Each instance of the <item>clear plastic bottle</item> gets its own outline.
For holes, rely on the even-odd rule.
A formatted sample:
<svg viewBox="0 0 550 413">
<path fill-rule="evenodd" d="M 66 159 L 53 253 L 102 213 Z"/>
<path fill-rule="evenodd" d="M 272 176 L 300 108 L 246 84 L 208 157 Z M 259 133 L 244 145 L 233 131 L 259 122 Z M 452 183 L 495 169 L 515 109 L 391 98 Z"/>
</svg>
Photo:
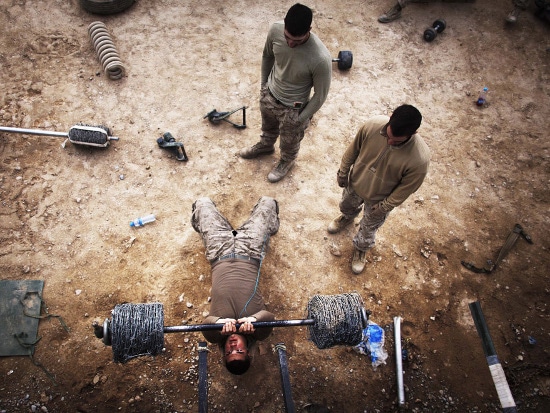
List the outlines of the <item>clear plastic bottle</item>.
<svg viewBox="0 0 550 413">
<path fill-rule="evenodd" d="M 476 105 L 479 106 L 483 106 L 486 102 L 487 95 L 488 91 L 488 87 L 484 87 L 480 93 L 480 94 L 476 102 Z"/>
<path fill-rule="evenodd" d="M 130 227 L 137 227 L 142 226 L 148 223 L 152 222 L 156 220 L 156 218 L 154 214 L 150 214 L 143 217 L 137 218 L 130 222 Z"/>
</svg>

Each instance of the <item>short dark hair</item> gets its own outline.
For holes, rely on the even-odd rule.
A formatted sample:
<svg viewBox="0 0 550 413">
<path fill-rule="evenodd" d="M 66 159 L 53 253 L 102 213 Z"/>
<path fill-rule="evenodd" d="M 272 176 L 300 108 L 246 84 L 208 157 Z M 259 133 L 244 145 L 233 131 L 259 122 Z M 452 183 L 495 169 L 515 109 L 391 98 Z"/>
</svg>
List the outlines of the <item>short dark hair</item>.
<svg viewBox="0 0 550 413">
<path fill-rule="evenodd" d="M 395 137 L 409 136 L 413 135 L 419 127 L 422 121 L 422 116 L 418 109 L 411 105 L 405 104 L 396 108 L 393 112 L 388 123 L 391 127 L 392 133 Z"/>
<path fill-rule="evenodd" d="M 302 36 L 309 32 L 311 28 L 312 19 L 313 15 L 312 10 L 308 7 L 299 3 L 297 3 L 291 6 L 286 15 L 284 21 L 285 25 L 285 29 L 293 36 Z"/>
<path fill-rule="evenodd" d="M 242 360 L 235 360 L 228 362 L 225 361 L 225 355 L 223 358 L 224 363 L 228 371 L 233 374 L 237 375 L 241 375 L 245 373 L 249 368 L 251 364 L 251 358 L 249 354 Z M 245 338 L 246 343 L 246 347 L 249 352 L 251 347 L 255 341 L 252 337 L 236 333 Z M 220 349 L 223 355 L 225 351 L 225 344 L 230 336 L 224 336 L 222 342 L 218 344 Z"/>
<path fill-rule="evenodd" d="M 230 362 L 226 362 L 226 367 L 229 372 L 235 375 L 241 375 L 245 373 L 249 368 L 251 363 L 250 356 L 249 358 L 248 354 L 244 360 L 234 360 Z"/>
</svg>

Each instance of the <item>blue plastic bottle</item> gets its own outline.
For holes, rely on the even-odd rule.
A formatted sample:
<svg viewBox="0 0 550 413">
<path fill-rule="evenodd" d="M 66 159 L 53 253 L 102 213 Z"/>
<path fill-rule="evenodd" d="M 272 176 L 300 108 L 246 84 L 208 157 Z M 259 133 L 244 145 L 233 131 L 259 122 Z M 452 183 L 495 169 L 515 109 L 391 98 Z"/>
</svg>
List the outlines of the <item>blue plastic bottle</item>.
<svg viewBox="0 0 550 413">
<path fill-rule="evenodd" d="M 156 218 L 154 214 L 150 214 L 143 217 L 137 218 L 130 222 L 130 227 L 139 227 L 156 220 Z"/>
<path fill-rule="evenodd" d="M 476 105 L 479 106 L 483 106 L 486 102 L 487 95 L 488 91 L 488 87 L 484 87 L 480 93 L 480 94 L 476 102 Z"/>
</svg>

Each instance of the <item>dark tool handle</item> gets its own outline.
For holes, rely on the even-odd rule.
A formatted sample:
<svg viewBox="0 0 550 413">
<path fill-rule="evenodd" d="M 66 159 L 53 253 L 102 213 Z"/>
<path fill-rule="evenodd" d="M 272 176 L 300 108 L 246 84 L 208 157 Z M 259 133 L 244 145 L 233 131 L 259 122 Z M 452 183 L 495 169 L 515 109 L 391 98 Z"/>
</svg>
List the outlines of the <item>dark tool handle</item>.
<svg viewBox="0 0 550 413">
<path fill-rule="evenodd" d="M 199 413 L 208 413 L 208 393 L 207 370 L 207 358 L 208 350 L 206 342 L 199 342 L 199 348 L 198 346 L 199 356 Z"/>
<path fill-rule="evenodd" d="M 191 332 L 217 330 L 222 330 L 224 323 L 217 323 L 215 324 L 199 324 L 193 325 L 171 326 L 165 326 L 163 331 L 166 333 Z M 255 328 L 278 327 L 286 327 L 306 325 L 311 325 L 315 324 L 315 319 L 305 319 L 299 320 L 280 320 L 257 322 L 253 322 L 252 324 Z M 237 331 L 241 324 L 237 323 L 236 325 Z"/>
<path fill-rule="evenodd" d="M 516 405 L 506 379 L 506 377 L 497 355 L 479 302 L 477 301 L 469 304 L 469 306 L 476 328 L 481 339 L 483 348 L 489 368 L 498 396 L 504 413 L 517 413 Z"/>
<path fill-rule="evenodd" d="M 286 346 L 282 343 L 278 343 L 275 347 L 278 353 L 283 393 L 286 413 L 295 413 L 295 408 L 293 400 L 292 395 L 289 376 L 288 366 L 286 354 Z"/>
<path fill-rule="evenodd" d="M 477 330 L 482 342 L 482 346 L 486 357 L 492 356 L 496 355 L 496 351 L 492 340 L 479 302 L 477 301 L 469 304 L 469 307 Z"/>
</svg>

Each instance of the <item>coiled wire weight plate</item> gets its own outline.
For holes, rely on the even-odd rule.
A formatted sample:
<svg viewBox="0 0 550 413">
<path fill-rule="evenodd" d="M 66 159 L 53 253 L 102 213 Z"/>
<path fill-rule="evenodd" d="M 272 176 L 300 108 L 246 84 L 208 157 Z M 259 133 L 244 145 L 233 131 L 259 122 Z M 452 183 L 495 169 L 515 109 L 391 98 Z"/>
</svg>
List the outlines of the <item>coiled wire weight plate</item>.
<svg viewBox="0 0 550 413">
<path fill-rule="evenodd" d="M 310 338 L 319 349 L 329 348 L 335 345 L 357 345 L 362 339 L 362 331 L 366 324 L 366 315 L 361 297 L 356 293 L 346 293 L 337 295 L 315 295 L 309 302 L 307 308 L 308 317 L 316 320 L 315 324 L 308 327 Z"/>
<path fill-rule="evenodd" d="M 110 79 L 115 80 L 121 79 L 125 73 L 125 68 L 123 65 L 117 50 L 105 24 L 99 21 L 91 23 L 88 27 L 88 32 L 91 38 L 92 43 L 98 55 L 99 59 L 104 71 Z"/>
<path fill-rule="evenodd" d="M 128 303 L 117 305 L 112 311 L 112 321 L 110 326 L 111 332 L 111 343 L 113 351 L 113 357 L 114 361 L 124 363 L 133 358 L 143 355 L 149 355 L 153 356 L 158 354 L 162 351 L 164 344 L 164 318 L 163 307 L 161 303 L 141 304 L 133 304 Z"/>
</svg>

